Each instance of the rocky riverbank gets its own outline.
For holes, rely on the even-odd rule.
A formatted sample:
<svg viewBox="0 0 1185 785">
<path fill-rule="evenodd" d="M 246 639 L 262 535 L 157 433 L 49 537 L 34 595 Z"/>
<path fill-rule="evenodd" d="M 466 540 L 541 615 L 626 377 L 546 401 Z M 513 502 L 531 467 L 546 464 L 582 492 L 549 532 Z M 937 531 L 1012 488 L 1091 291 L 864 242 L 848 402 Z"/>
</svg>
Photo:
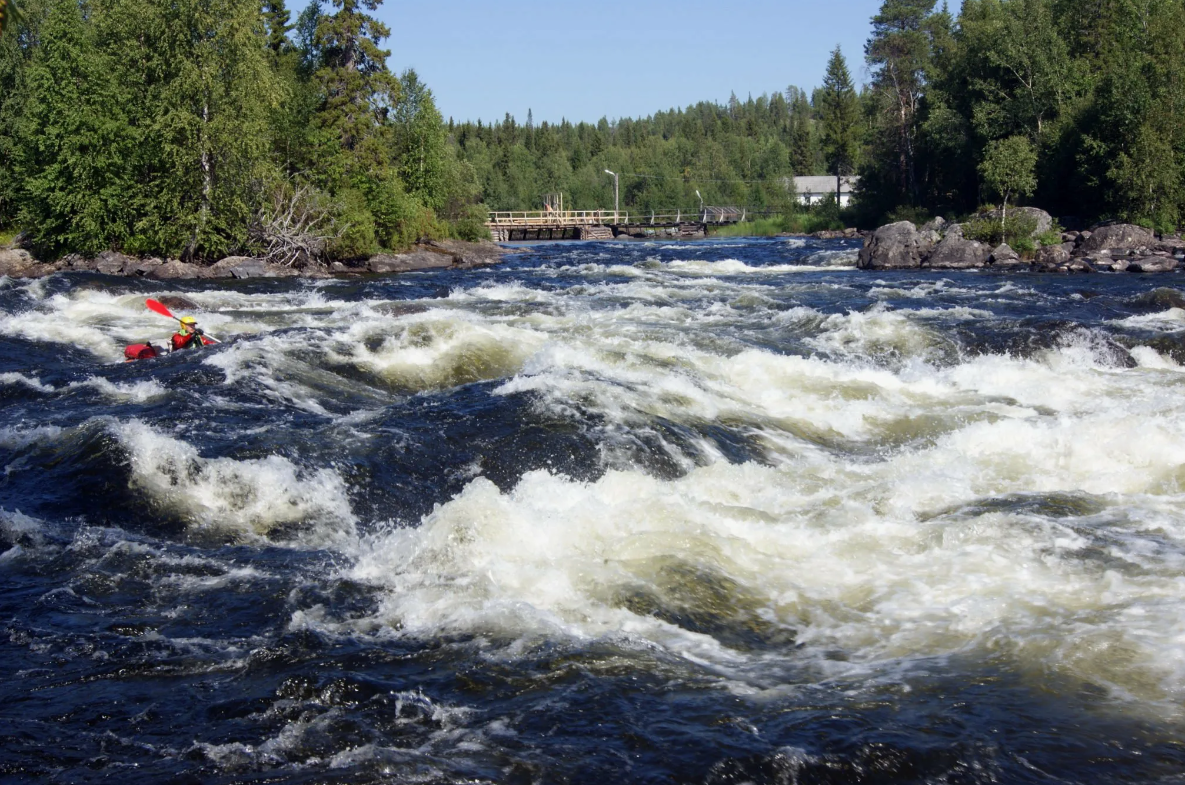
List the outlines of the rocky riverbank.
<svg viewBox="0 0 1185 785">
<path fill-rule="evenodd" d="M 1158 237 L 1147 229 L 1129 224 L 1106 224 L 1081 232 L 1064 232 L 1057 236 L 1062 242 L 1038 247 L 1031 259 L 1025 259 L 1005 243 L 992 247 L 982 242 L 965 238 L 962 225 L 938 218 L 920 227 L 905 221 L 882 226 L 866 237 L 858 258 L 858 268 L 874 270 L 905 269 L 964 269 L 985 268 L 1060 273 L 1123 272 L 1170 272 L 1182 265 L 1185 258 L 1185 240 L 1178 236 Z M 1049 214 L 1035 208 L 1017 208 L 1037 223 L 1031 239 L 1047 237 L 1055 223 Z"/>
<path fill-rule="evenodd" d="M 60 272 L 90 272 L 111 275 L 143 277 L 156 280 L 229 279 L 299 277 L 319 278 L 341 275 L 379 274 L 431 269 L 473 269 L 497 264 L 508 251 L 492 242 L 473 243 L 454 240 L 424 241 L 407 253 L 380 254 L 364 259 L 327 263 L 317 260 L 291 266 L 277 264 L 255 257 L 232 256 L 208 265 L 151 257 L 139 258 L 109 251 L 93 257 L 72 254 L 52 262 L 39 261 L 24 249 L 0 249 L 0 275 L 16 278 L 36 278 Z"/>
</svg>

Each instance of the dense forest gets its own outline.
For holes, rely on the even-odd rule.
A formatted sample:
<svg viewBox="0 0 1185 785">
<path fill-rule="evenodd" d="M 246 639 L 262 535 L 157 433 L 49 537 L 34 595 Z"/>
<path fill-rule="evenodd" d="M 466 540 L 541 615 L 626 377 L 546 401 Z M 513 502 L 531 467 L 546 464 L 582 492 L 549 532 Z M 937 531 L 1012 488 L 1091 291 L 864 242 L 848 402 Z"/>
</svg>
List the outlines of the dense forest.
<svg viewBox="0 0 1185 785">
<path fill-rule="evenodd" d="M 410 69 L 398 77 L 387 68 L 388 52 L 379 47 L 390 31 L 370 15 L 380 0 L 336 0 L 330 14 L 314 2 L 293 24 L 282 0 L 107 0 L 25 0 L 21 20 L 0 38 L 0 225 L 22 229 L 32 247 L 44 254 L 114 249 L 206 260 L 233 252 L 302 249 L 314 254 L 345 258 L 405 245 L 421 236 L 472 235 L 483 227 L 471 217 L 480 199 L 470 166 L 456 159 L 430 91 Z"/>
<path fill-rule="evenodd" d="M 0 230 L 19 231 L 42 254 L 119 250 L 199 259 L 283 249 L 335 257 L 360 256 L 428 236 L 479 237 L 486 209 L 540 209 L 545 194 L 562 192 L 567 206 L 579 209 L 613 205 L 613 171 L 619 174 L 622 207 L 636 210 L 716 204 L 795 213 L 787 178 L 797 174 L 860 174 L 858 206 L 843 217 L 866 227 L 889 218 L 968 214 L 985 204 L 1026 199 L 1060 216 L 1122 219 L 1165 230 L 1179 226 L 1185 206 L 1185 7 L 1183 0 L 966 0 L 957 15 L 932 0 L 885 0 L 863 53 L 871 82 L 857 91 L 842 51 L 832 52 L 823 84 L 809 93 L 799 88 L 662 112 L 647 118 L 534 124 L 508 115 L 497 123 L 443 121 L 428 88 L 413 71 L 392 72 L 383 43 L 391 33 L 371 15 L 382 0 L 336 0 L 328 7 L 315 2 L 295 20 L 278 0 L 22 0 L 21 15 L 0 38 Z"/>
<path fill-rule="evenodd" d="M 473 165 L 488 203 L 503 209 L 537 208 L 542 193 L 561 190 L 580 206 L 611 206 L 613 185 L 604 168 L 621 173 L 622 203 L 636 209 L 696 205 L 696 190 L 710 203 L 789 208 L 783 178 L 793 174 L 861 174 L 860 206 L 847 217 L 867 227 L 894 217 L 919 218 L 930 214 L 965 215 L 1006 198 L 1025 197 L 1057 215 L 1089 220 L 1116 218 L 1167 230 L 1180 225 L 1185 207 L 1185 4 L 1178 0 L 966 0 L 958 16 L 931 0 L 886 0 L 877 14 L 864 53 L 872 81 L 857 94 L 841 51 L 833 52 L 823 85 L 809 94 L 796 87 L 725 105 L 706 103 L 641 119 L 552 125 L 517 124 L 512 116 L 492 125 L 466 123 L 449 128 L 461 159 Z"/>
</svg>

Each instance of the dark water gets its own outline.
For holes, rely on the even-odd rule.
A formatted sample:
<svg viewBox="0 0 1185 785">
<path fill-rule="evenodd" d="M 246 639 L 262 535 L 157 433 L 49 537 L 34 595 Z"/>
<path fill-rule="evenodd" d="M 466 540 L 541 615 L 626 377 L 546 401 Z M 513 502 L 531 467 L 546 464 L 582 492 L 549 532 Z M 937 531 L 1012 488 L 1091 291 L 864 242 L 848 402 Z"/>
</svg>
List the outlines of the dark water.
<svg viewBox="0 0 1185 785">
<path fill-rule="evenodd" d="M 6 782 L 791 783 L 1181 782 L 1185 777 L 1185 408 L 1185 300 L 1180 276 L 855 272 L 853 243 L 729 239 L 685 244 L 542 244 L 492 270 L 348 280 L 175 284 L 75 275 L 30 282 L 0 279 L 0 738 L 0 779 Z M 205 352 L 123 364 L 123 344 L 168 337 L 169 323 L 143 308 L 145 296 L 189 296 L 203 325 L 227 343 Z"/>
</svg>

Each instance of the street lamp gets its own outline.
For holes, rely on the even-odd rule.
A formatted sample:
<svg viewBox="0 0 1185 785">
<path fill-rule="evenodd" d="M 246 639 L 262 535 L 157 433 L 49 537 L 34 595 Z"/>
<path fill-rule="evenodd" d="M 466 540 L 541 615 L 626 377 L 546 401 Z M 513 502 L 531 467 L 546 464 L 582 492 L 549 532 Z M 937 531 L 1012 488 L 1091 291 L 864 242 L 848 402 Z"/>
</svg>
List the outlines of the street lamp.
<svg viewBox="0 0 1185 785">
<path fill-rule="evenodd" d="M 614 177 L 614 182 L 615 205 L 614 214 L 614 224 L 618 224 L 619 197 L 618 181 L 618 175 L 607 169 L 604 172 Z"/>
</svg>

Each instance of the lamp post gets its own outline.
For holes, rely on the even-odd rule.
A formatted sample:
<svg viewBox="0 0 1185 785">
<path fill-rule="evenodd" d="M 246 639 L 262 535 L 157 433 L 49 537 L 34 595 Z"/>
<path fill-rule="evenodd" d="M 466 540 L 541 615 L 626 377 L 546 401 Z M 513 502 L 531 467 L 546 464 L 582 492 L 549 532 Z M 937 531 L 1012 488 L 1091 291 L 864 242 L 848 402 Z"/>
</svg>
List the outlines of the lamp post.
<svg viewBox="0 0 1185 785">
<path fill-rule="evenodd" d="M 614 220 L 614 224 L 617 225 L 618 221 L 619 200 L 618 175 L 606 168 L 605 173 L 614 177 L 614 195 L 615 199 Z"/>
<path fill-rule="evenodd" d="M 694 190 L 700 202 L 700 212 L 703 220 L 706 220 L 706 216 L 704 215 L 703 206 L 703 199 L 698 190 Z"/>
</svg>

